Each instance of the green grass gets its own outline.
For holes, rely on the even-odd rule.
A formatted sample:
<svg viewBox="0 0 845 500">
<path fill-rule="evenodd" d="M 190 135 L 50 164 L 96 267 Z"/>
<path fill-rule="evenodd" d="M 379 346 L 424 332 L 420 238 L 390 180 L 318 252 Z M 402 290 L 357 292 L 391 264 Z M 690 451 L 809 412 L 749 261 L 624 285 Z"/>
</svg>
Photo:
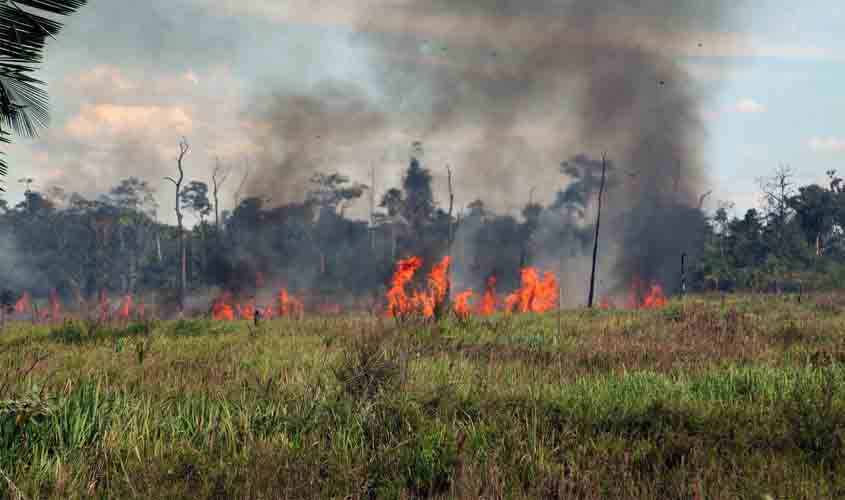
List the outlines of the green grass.
<svg viewBox="0 0 845 500">
<path fill-rule="evenodd" d="M 186 321 L 124 326 L 65 324 L 53 328 L 23 324 L 10 325 L 0 337 L 0 468 L 9 480 L 0 479 L 0 495 L 33 498 L 573 498 L 842 498 L 845 492 L 845 322 L 832 299 L 821 297 L 798 304 L 788 300 L 733 297 L 726 299 L 692 299 L 661 311 L 568 312 L 541 317 L 499 317 L 399 327 L 365 315 L 276 321 L 252 330 L 245 324 Z"/>
</svg>

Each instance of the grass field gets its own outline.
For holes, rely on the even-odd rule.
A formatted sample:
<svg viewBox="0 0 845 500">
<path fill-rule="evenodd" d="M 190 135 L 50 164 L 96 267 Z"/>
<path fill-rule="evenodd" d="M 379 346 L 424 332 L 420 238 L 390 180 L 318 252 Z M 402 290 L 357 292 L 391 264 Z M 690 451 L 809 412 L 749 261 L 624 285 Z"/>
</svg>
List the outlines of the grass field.
<svg viewBox="0 0 845 500">
<path fill-rule="evenodd" d="M 595 498 L 742 498 L 809 499 L 845 497 L 845 320 L 845 300 L 833 296 L 809 299 L 736 297 L 726 301 L 694 299 L 656 311 L 574 311 L 544 316 L 504 316 L 397 328 L 389 321 L 362 315 L 275 321 L 253 329 L 245 323 L 192 321 L 139 324 L 121 328 L 77 323 L 54 327 L 12 324 L 0 336 L 0 492 L 7 498 Z"/>
</svg>

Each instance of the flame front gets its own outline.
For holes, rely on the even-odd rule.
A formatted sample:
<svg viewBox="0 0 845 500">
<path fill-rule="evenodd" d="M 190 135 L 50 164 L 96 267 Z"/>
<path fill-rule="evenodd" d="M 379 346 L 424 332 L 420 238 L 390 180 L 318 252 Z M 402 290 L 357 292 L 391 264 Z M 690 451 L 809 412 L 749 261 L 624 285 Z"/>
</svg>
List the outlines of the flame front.
<svg viewBox="0 0 845 500">
<path fill-rule="evenodd" d="M 554 309 L 557 303 L 559 290 L 557 280 L 553 273 L 547 271 L 541 280 L 537 269 L 531 267 L 522 269 L 521 276 L 522 287 L 506 298 L 505 305 L 506 311 L 510 313 L 516 312 L 523 313 L 544 313 Z"/>
<path fill-rule="evenodd" d="M 497 303 L 496 288 L 497 280 L 495 276 L 490 276 L 487 280 L 484 294 L 478 310 L 479 314 L 484 315 L 491 315 L 496 313 L 497 307 Z"/>
<path fill-rule="evenodd" d="M 230 294 L 225 294 L 217 299 L 216 299 L 212 307 L 212 315 L 215 320 L 222 321 L 234 321 L 235 317 L 235 310 L 229 303 L 231 296 Z"/>
<path fill-rule="evenodd" d="M 414 302 L 408 296 L 405 289 L 406 285 L 413 280 L 414 275 L 423 266 L 423 260 L 418 257 L 409 257 L 411 258 L 401 260 L 397 263 L 396 270 L 391 280 L 391 287 L 387 294 L 388 307 L 387 312 L 390 317 L 399 318 L 404 317 L 414 311 Z"/>
<path fill-rule="evenodd" d="M 472 313 L 470 302 L 474 294 L 473 290 L 470 289 L 457 295 L 454 300 L 453 305 L 453 310 L 458 317 L 463 318 L 468 318 Z"/>
<path fill-rule="evenodd" d="M 645 298 L 642 304 L 641 308 L 646 309 L 660 309 L 666 306 L 668 302 L 664 295 L 662 286 L 658 284 L 652 284 L 649 294 Z"/>
<path fill-rule="evenodd" d="M 133 304 L 133 300 L 131 295 L 126 295 L 123 299 L 120 306 L 119 310 L 119 314 L 122 319 L 129 319 L 132 310 Z"/>
<path fill-rule="evenodd" d="M 301 315 L 304 311 L 304 304 L 290 295 L 287 289 L 282 288 L 277 295 L 278 309 L 278 316 L 282 317 L 294 315 Z"/>
</svg>

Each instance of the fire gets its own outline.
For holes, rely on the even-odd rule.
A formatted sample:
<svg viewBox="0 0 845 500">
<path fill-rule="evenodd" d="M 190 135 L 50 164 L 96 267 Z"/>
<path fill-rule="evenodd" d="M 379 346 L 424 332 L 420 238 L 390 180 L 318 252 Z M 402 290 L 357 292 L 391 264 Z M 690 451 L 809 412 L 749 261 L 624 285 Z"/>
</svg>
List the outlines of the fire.
<svg viewBox="0 0 845 500">
<path fill-rule="evenodd" d="M 425 319 L 429 319 L 435 316 L 438 310 L 446 301 L 450 290 L 449 274 L 450 256 L 445 256 L 439 263 L 434 266 L 427 279 L 428 285 L 427 290 L 414 290 L 409 298 L 406 292 L 406 285 L 413 280 L 415 274 L 423 266 L 423 258 L 413 257 L 400 261 L 391 281 L 391 289 L 387 292 L 388 308 L 388 316 L 396 318 L 403 318 L 413 315 L 418 315 Z"/>
<path fill-rule="evenodd" d="M 283 288 L 279 292 L 277 297 L 278 305 L 278 316 L 283 316 L 300 315 L 303 313 L 304 309 L 303 303 L 293 297 L 289 294 L 288 290 Z"/>
<path fill-rule="evenodd" d="M 462 318 L 466 318 L 470 316 L 472 312 L 470 302 L 474 294 L 473 290 L 470 289 L 457 295 L 453 302 L 453 310 L 458 317 Z"/>
<path fill-rule="evenodd" d="M 387 294 L 388 306 L 388 315 L 392 317 L 402 317 L 412 312 L 414 308 L 413 302 L 406 293 L 405 288 L 406 284 L 413 280 L 414 275 L 422 266 L 423 262 L 421 258 L 417 257 L 410 257 L 410 258 L 399 261 L 396 267 L 396 270 L 391 280 L 391 287 Z"/>
<path fill-rule="evenodd" d="M 432 270 L 428 278 L 431 297 L 435 303 L 435 307 L 445 301 L 448 294 L 450 286 L 448 273 L 451 260 L 450 256 L 445 256 Z"/>
<path fill-rule="evenodd" d="M 252 320 L 255 316 L 256 307 L 255 305 L 255 301 L 256 300 L 252 299 L 244 305 L 238 304 L 235 305 L 235 309 L 237 310 L 238 316 L 241 319 Z"/>
<path fill-rule="evenodd" d="M 20 299 L 16 302 L 15 307 L 15 312 L 21 314 L 25 313 L 31 309 L 31 297 L 29 292 L 24 292 Z"/>
<path fill-rule="evenodd" d="M 426 290 L 412 290 L 409 297 L 406 287 L 424 263 L 418 256 L 399 261 L 391 281 L 391 287 L 387 294 L 388 316 L 402 319 L 414 315 L 427 319 L 435 316 L 438 310 L 446 301 L 451 285 L 449 281 L 448 271 L 451 260 L 448 256 L 435 265 L 428 277 L 428 286 Z M 507 312 L 543 313 L 556 308 L 559 291 L 557 279 L 553 273 L 547 271 L 541 278 L 539 272 L 533 268 L 527 268 L 522 271 L 522 287 L 507 298 L 505 302 Z M 497 310 L 496 281 L 495 275 L 487 279 L 484 296 L 474 311 L 471 303 L 474 293 L 471 289 L 457 295 L 452 303 L 452 311 L 460 317 L 467 317 L 474 312 L 484 315 L 494 314 Z"/>
<path fill-rule="evenodd" d="M 602 297 L 599 307 L 604 310 L 609 310 L 614 308 L 614 305 L 611 300 L 607 297 Z"/>
<path fill-rule="evenodd" d="M 653 283 L 647 287 L 640 279 L 635 277 L 632 284 L 632 292 L 629 306 L 633 309 L 661 309 L 667 305 L 668 301 L 664 294 L 663 286 L 658 283 Z"/>
<path fill-rule="evenodd" d="M 657 282 L 648 285 L 636 276 L 632 281 L 630 297 L 627 305 L 629 309 L 659 309 L 668 305 L 668 300 L 665 296 L 663 286 Z"/>
<path fill-rule="evenodd" d="M 521 275 L 522 287 L 507 297 L 505 304 L 507 312 L 534 313 L 545 313 L 555 308 L 557 303 L 559 290 L 557 280 L 552 272 L 546 272 L 541 281 L 539 273 L 535 268 L 530 267 L 522 270 Z"/>
<path fill-rule="evenodd" d="M 121 304 L 119 308 L 119 314 L 122 319 L 129 319 L 132 310 L 133 304 L 133 300 L 131 295 L 126 295 L 122 300 Z"/>
<path fill-rule="evenodd" d="M 487 280 L 485 291 L 478 310 L 479 314 L 486 315 L 495 314 L 497 305 L 496 288 L 497 280 L 495 276 L 490 276 Z"/>
<path fill-rule="evenodd" d="M 662 286 L 658 284 L 653 284 L 648 295 L 645 298 L 642 304 L 641 308 L 646 309 L 659 309 L 665 307 L 668 302 L 664 295 Z"/>
<path fill-rule="evenodd" d="M 215 320 L 220 321 L 235 321 L 235 309 L 228 303 L 231 297 L 230 294 L 225 294 L 217 299 L 216 299 L 212 307 L 212 315 Z"/>
</svg>

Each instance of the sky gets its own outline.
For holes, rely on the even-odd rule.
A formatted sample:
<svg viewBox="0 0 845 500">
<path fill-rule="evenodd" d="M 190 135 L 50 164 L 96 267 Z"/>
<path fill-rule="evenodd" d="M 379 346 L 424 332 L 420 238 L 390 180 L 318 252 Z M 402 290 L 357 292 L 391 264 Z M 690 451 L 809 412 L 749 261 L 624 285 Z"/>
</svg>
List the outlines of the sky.
<svg viewBox="0 0 845 500">
<path fill-rule="evenodd" d="M 237 196 L 249 195 L 249 178 L 239 190 L 245 174 L 254 175 L 264 154 L 262 112 L 278 90 L 319 96 L 326 81 L 351 82 L 358 93 L 377 101 L 390 73 L 374 70 L 372 43 L 360 31 L 360 12 L 387 12 L 371 16 L 374 30 L 409 29 L 392 21 L 388 9 L 401 9 L 404 0 L 309 1 L 237 0 L 94 0 L 67 21 L 65 30 L 50 45 L 38 77 L 47 82 L 52 104 L 52 126 L 34 141 L 16 137 L 7 150 L 11 172 L 5 183 L 9 202 L 20 201 L 25 186 L 18 179 L 32 177 L 34 190 L 57 186 L 93 197 L 131 175 L 147 180 L 158 190 L 163 220 L 170 220 L 172 189 L 162 177 L 173 174 L 180 136 L 186 137 L 192 148 L 185 165 L 187 178 L 209 182 L 216 161 L 231 173 L 224 188 L 223 204 L 233 205 Z M 838 0 L 810 0 L 800 3 L 781 0 L 756 0 L 738 8 L 727 25 L 674 34 L 673 56 L 707 95 L 699 104 L 704 123 L 702 159 L 713 194 L 706 205 L 711 210 L 723 202 L 731 202 L 737 215 L 759 203 L 758 181 L 780 165 L 791 165 L 800 183 L 824 182 L 827 170 L 840 169 L 845 153 L 845 120 L 839 112 L 845 103 L 840 83 L 845 79 L 845 9 Z M 338 150 L 320 159 L 331 169 L 345 172 L 368 184 L 370 167 L 378 169 L 377 194 L 398 181 L 416 131 L 409 125 L 357 144 L 353 137 Z M 421 20 L 412 39 L 422 64 L 453 64 L 460 59 L 460 39 L 430 16 Z M 429 165 L 438 170 L 438 191 L 443 194 L 443 164 L 460 161 L 460 149 L 474 131 L 443 137 L 432 136 L 426 149 Z M 544 149 L 543 119 L 524 124 L 526 148 Z M 561 186 L 543 179 L 536 195 L 547 202 Z M 474 198 L 471 180 L 458 185 L 464 206 Z M 530 157 L 555 169 L 557 159 L 538 154 Z M 527 195 L 532 179 L 519 187 Z"/>
</svg>

